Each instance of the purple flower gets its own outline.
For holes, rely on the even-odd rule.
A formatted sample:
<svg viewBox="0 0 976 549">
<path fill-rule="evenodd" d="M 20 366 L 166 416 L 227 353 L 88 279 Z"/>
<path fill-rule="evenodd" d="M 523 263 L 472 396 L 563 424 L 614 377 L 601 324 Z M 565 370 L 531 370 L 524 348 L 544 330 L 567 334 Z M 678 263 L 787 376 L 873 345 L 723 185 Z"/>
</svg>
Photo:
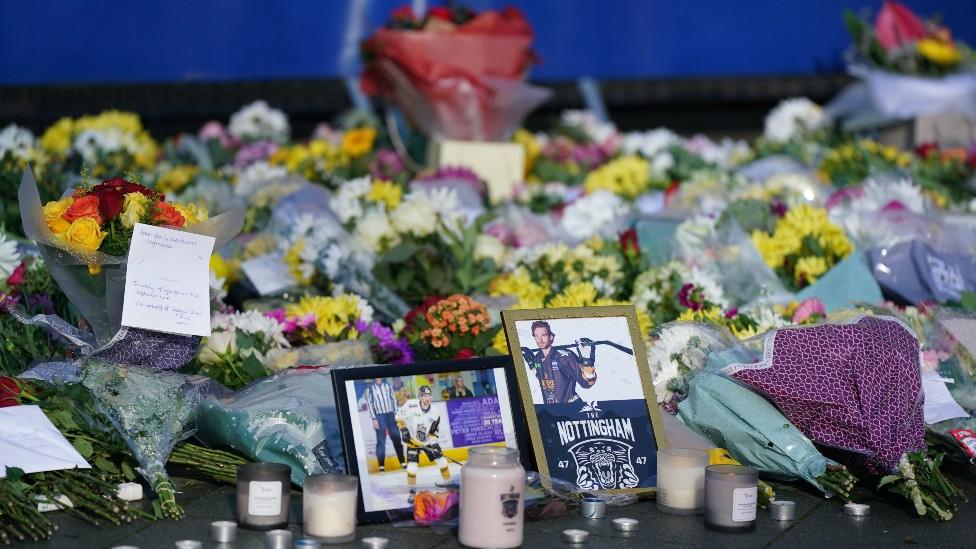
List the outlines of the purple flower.
<svg viewBox="0 0 976 549">
<path fill-rule="evenodd" d="M 418 178 L 415 182 L 421 184 L 447 180 L 457 180 L 470 187 L 477 193 L 483 197 L 486 193 L 487 189 L 485 184 L 477 174 L 468 168 L 459 166 L 445 166 L 438 169 L 432 174 Z"/>
<path fill-rule="evenodd" d="M 738 315 L 738 307 L 734 307 L 729 309 L 725 312 L 725 318 L 727 319 L 731 319 Z"/>
<path fill-rule="evenodd" d="M 678 294 L 679 303 L 683 306 L 696 311 L 701 310 L 703 306 L 701 302 L 695 301 L 696 288 L 694 284 L 687 283 L 683 285 Z"/>
<path fill-rule="evenodd" d="M 234 165 L 237 168 L 244 168 L 256 162 L 265 160 L 277 151 L 278 145 L 268 140 L 261 140 L 244 146 L 235 154 Z"/>
<path fill-rule="evenodd" d="M 778 199 L 774 199 L 770 205 L 771 213 L 777 217 L 780 218 L 784 217 L 788 210 L 787 204 L 782 201 Z"/>
<path fill-rule="evenodd" d="M 36 310 L 38 309 L 43 310 L 45 314 L 52 314 L 54 311 L 52 299 L 50 295 L 46 293 L 40 293 L 42 294 L 32 295 L 27 297 L 27 304 L 29 309 Z"/>
<path fill-rule="evenodd" d="M 377 360 L 384 363 L 399 364 L 413 363 L 413 353 L 407 341 L 396 337 L 391 328 L 384 326 L 376 321 L 368 323 L 357 319 L 354 324 L 356 330 L 374 339 L 375 343 L 371 346 Z"/>
<path fill-rule="evenodd" d="M 376 152 L 376 156 L 369 166 L 370 174 L 374 179 L 391 179 L 401 172 L 405 170 L 405 165 L 401 158 L 395 151 L 388 149 L 382 149 Z"/>
</svg>

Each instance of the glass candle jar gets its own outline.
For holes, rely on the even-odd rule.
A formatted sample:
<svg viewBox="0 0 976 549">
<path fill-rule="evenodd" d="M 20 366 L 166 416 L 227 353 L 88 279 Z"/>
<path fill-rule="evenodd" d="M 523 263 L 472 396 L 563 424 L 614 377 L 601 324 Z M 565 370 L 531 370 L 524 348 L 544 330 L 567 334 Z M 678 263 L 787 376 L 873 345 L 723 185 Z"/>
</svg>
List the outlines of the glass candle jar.
<svg viewBox="0 0 976 549">
<path fill-rule="evenodd" d="M 358 477 L 336 474 L 308 475 L 303 484 L 304 532 L 306 536 L 318 539 L 325 543 L 344 543 L 354 540 L 356 536 L 356 518 L 358 498 Z"/>
<path fill-rule="evenodd" d="M 705 525 L 707 529 L 725 532 L 746 532 L 755 530 L 758 495 L 758 474 L 756 470 L 738 465 L 711 465 L 705 469 Z"/>
<path fill-rule="evenodd" d="M 290 503 L 290 467 L 281 463 L 249 463 L 238 466 L 236 498 L 237 518 L 241 527 L 256 530 L 269 530 L 287 527 Z"/>
<path fill-rule="evenodd" d="M 705 505 L 705 469 L 708 464 L 708 454 L 702 450 L 694 449 L 666 448 L 657 451 L 657 494 L 656 505 L 659 510 L 666 513 L 682 515 L 689 515 L 703 513 Z"/>
<path fill-rule="evenodd" d="M 524 514 L 523 499 L 525 472 L 518 460 L 519 455 L 516 449 L 494 446 L 470 448 L 467 462 L 461 472 L 459 532 L 459 542 L 465 546 L 482 549 L 507 549 L 521 546 L 523 540 Z"/>
</svg>

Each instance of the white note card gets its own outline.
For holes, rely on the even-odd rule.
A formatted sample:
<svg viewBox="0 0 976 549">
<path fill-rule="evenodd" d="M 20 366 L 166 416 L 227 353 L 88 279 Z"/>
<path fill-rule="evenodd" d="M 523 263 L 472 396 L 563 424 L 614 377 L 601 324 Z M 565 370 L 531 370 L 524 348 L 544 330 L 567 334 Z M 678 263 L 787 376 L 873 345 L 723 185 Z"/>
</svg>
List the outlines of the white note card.
<svg viewBox="0 0 976 549">
<path fill-rule="evenodd" d="M 968 413 L 955 401 L 943 380 L 937 372 L 925 371 L 922 375 L 922 383 L 924 395 L 924 418 L 926 423 L 931 425 L 949 419 L 968 417 Z"/>
<path fill-rule="evenodd" d="M 16 467 L 30 473 L 78 468 L 89 469 L 90 465 L 64 437 L 37 405 L 22 405 L 0 408 L 0 478 L 6 477 L 6 467 Z"/>
<path fill-rule="evenodd" d="M 283 260 L 281 254 L 275 253 L 260 256 L 247 260 L 241 264 L 242 270 L 261 296 L 275 295 L 295 285 L 295 281 Z"/>
<path fill-rule="evenodd" d="M 215 242 L 213 237 L 142 224 L 135 224 L 128 259 L 122 316 L 122 325 L 131 327 L 185 335 L 211 336 L 209 288 L 209 262 Z"/>
</svg>

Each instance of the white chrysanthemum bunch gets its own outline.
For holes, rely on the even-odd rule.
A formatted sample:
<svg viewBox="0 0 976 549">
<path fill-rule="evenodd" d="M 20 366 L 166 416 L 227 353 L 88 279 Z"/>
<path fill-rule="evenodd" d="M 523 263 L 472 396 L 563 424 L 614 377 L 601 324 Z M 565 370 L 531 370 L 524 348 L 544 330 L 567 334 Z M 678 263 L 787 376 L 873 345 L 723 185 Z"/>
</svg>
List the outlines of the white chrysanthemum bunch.
<svg viewBox="0 0 976 549">
<path fill-rule="evenodd" d="M 108 128 L 90 129 L 78 133 L 73 143 L 73 147 L 82 157 L 86 163 L 94 164 L 98 162 L 100 154 L 104 155 L 122 152 L 135 156 L 142 152 L 142 145 L 134 133 L 119 128 L 107 127 Z"/>
<path fill-rule="evenodd" d="M 821 107 L 807 98 L 793 98 L 782 101 L 766 116 L 763 136 L 766 140 L 777 143 L 784 143 L 820 127 L 826 119 Z"/>
<path fill-rule="evenodd" d="M 21 262 L 22 258 L 17 246 L 17 242 L 8 238 L 4 233 L 0 232 L 0 282 L 5 281 L 13 272 Z"/>
<path fill-rule="evenodd" d="M 668 170 L 674 166 L 675 160 L 670 150 L 672 146 L 683 144 L 683 139 L 669 129 L 663 128 L 658 128 L 641 132 L 631 132 L 624 135 L 621 147 L 624 154 L 639 154 L 650 162 L 651 176 L 656 179 L 664 178 Z"/>
<path fill-rule="evenodd" d="M 683 392 L 687 390 L 687 383 L 693 375 L 704 368 L 706 359 L 710 352 L 726 348 L 730 342 L 719 328 L 700 324 L 682 323 L 670 323 L 662 326 L 653 333 L 653 342 L 648 347 L 648 362 L 652 375 L 654 389 L 658 403 L 667 403 L 675 391 Z"/>
<path fill-rule="evenodd" d="M 28 130 L 14 124 L 10 124 L 0 131 L 0 160 L 8 153 L 14 158 L 21 161 L 27 161 L 31 159 L 31 155 L 36 146 L 35 136 Z"/>
<path fill-rule="evenodd" d="M 711 276 L 707 272 L 696 267 L 690 267 L 678 261 L 672 261 L 643 271 L 634 281 L 634 289 L 631 300 L 639 309 L 652 310 L 661 306 L 665 300 L 670 299 L 679 292 L 684 284 L 693 284 L 702 291 L 704 298 L 708 301 L 723 308 L 729 307 L 721 285 Z"/>
<path fill-rule="evenodd" d="M 270 107 L 264 100 L 258 100 L 241 108 L 231 116 L 228 128 L 228 132 L 233 136 L 241 140 L 252 141 L 267 139 L 277 143 L 285 143 L 290 137 L 290 128 L 287 116 L 283 111 Z"/>
<path fill-rule="evenodd" d="M 288 175 L 287 167 L 281 166 L 275 166 L 263 161 L 258 161 L 247 166 L 238 174 L 234 188 L 235 193 L 244 197 L 250 197 L 268 184 L 276 180 L 285 179 Z"/>
<path fill-rule="evenodd" d="M 401 236 L 425 237 L 437 232 L 443 235 L 447 233 L 458 235 L 464 221 L 464 217 L 460 210 L 460 201 L 456 190 L 442 187 L 429 189 L 414 189 L 405 196 L 401 204 L 390 213 L 390 220 L 393 229 Z"/>
<path fill-rule="evenodd" d="M 616 233 L 631 212 L 631 208 L 622 198 L 607 190 L 599 190 L 584 196 L 567 206 L 560 221 L 560 229 L 570 240 L 581 241 L 603 232 Z"/>
<path fill-rule="evenodd" d="M 212 332 L 199 356 L 200 363 L 211 365 L 221 364 L 237 356 L 244 358 L 253 354 L 261 360 L 268 350 L 276 348 L 287 348 L 289 344 L 284 335 L 283 326 L 276 320 L 256 311 L 225 314 L 218 313 L 213 315 L 211 321 Z M 253 342 L 253 347 L 243 349 L 238 347 L 238 331 L 251 336 L 248 340 Z"/>
<path fill-rule="evenodd" d="M 611 122 L 602 122 L 597 118 L 593 112 L 585 110 L 567 110 L 562 112 L 560 121 L 562 125 L 578 128 L 594 143 L 603 144 L 613 139 L 617 134 L 617 127 Z"/>
</svg>

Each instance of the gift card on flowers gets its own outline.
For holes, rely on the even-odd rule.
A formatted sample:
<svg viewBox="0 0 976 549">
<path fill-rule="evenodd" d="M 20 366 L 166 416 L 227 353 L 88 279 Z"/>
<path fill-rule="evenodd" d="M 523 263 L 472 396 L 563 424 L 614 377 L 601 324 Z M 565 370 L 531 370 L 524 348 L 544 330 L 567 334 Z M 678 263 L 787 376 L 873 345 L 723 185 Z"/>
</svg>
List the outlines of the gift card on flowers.
<svg viewBox="0 0 976 549">
<path fill-rule="evenodd" d="M 215 242 L 212 237 L 171 229 L 141 224 L 135 224 L 128 259 L 122 316 L 122 325 L 130 327 L 187 335 L 210 336 L 209 261 Z"/>
</svg>

